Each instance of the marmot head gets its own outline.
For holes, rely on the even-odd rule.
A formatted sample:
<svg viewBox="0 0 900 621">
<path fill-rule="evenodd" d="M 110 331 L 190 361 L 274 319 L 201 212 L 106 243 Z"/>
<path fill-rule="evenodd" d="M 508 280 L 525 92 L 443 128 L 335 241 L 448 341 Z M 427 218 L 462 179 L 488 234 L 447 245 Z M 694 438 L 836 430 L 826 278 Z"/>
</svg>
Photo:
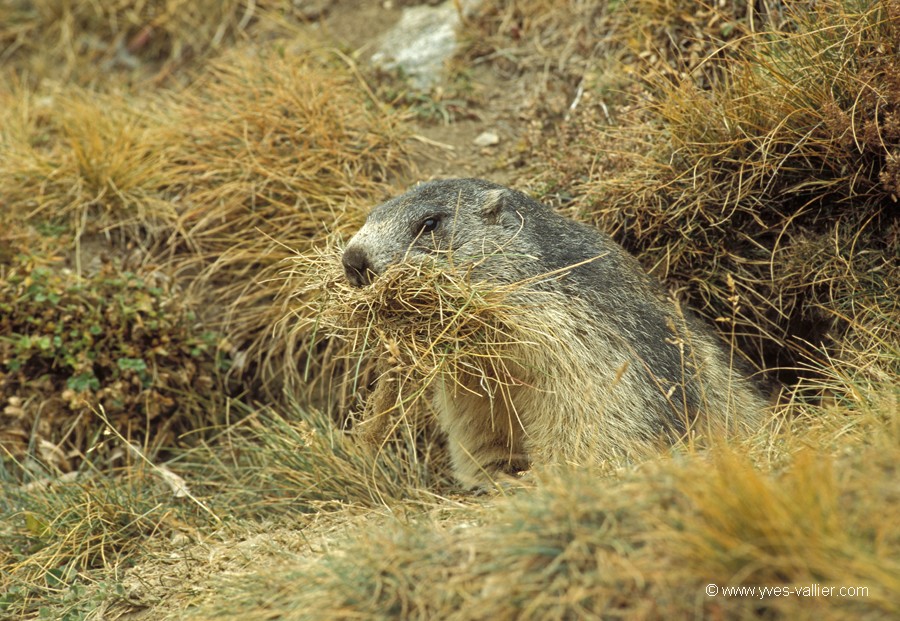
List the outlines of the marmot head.
<svg viewBox="0 0 900 621">
<path fill-rule="evenodd" d="M 344 251 L 342 261 L 347 278 L 352 285 L 359 287 L 368 285 L 374 276 L 380 275 L 388 266 L 400 262 L 413 262 L 427 259 L 459 263 L 474 262 L 501 253 L 522 229 L 525 219 L 524 212 L 531 207 L 521 200 L 517 192 L 496 184 L 476 179 L 451 179 L 425 183 L 402 195 L 375 207 L 360 230 L 353 236 Z"/>
</svg>

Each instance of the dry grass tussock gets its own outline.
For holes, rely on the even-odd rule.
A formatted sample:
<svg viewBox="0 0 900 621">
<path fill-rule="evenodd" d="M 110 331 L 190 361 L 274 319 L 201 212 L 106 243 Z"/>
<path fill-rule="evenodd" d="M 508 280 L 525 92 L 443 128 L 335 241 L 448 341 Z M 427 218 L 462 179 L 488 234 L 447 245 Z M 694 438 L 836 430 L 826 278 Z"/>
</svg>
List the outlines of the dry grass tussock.
<svg viewBox="0 0 900 621">
<path fill-rule="evenodd" d="M 710 57 L 705 61 L 722 75 L 711 84 L 690 75 L 676 81 L 660 79 L 649 92 L 650 104 L 625 114 L 611 127 L 596 102 L 583 105 L 552 139 L 535 146 L 537 158 L 551 162 L 533 177 L 549 195 L 566 199 L 568 211 L 611 231 L 661 276 L 685 284 L 694 306 L 735 334 L 740 348 L 787 383 L 812 375 L 807 367 L 818 365 L 847 341 L 882 339 L 891 348 L 897 337 L 896 296 L 900 275 L 892 258 L 900 254 L 896 203 L 897 111 L 900 100 L 897 45 L 900 4 L 890 1 L 864 5 L 833 0 L 809 10 L 800 4 L 782 7 L 780 27 L 753 32 L 726 58 Z M 861 368 L 881 364 L 864 356 L 849 362 Z"/>
<path fill-rule="evenodd" d="M 227 614 L 249 619 L 451 618 L 456 619 L 634 618 L 657 619 L 694 617 L 757 618 L 761 611 L 776 618 L 877 619 L 900 614 L 896 591 L 900 587 L 898 497 L 894 484 L 896 459 L 900 456 L 895 395 L 892 408 L 870 412 L 869 446 L 842 440 L 849 452 L 837 458 L 810 449 L 783 455 L 782 467 L 767 475 L 757 467 L 775 447 L 760 450 L 737 447 L 649 463 L 636 470 L 612 476 L 583 472 L 542 477 L 536 489 L 476 506 L 443 510 L 435 519 L 420 517 L 375 530 L 363 527 L 343 545 L 314 562 L 286 555 L 274 573 L 248 569 L 237 576 L 214 580 L 216 596 L 188 614 L 189 619 L 208 619 Z M 721 589 L 738 586 L 800 589 L 811 586 L 867 588 L 856 596 L 811 597 L 794 590 L 789 595 L 706 596 L 705 587 L 712 582 Z M 812 438 L 795 437 L 790 452 Z"/>
<path fill-rule="evenodd" d="M 282 301 L 301 284 L 286 275 L 284 261 L 347 234 L 360 226 L 367 208 L 385 194 L 389 177 L 409 168 L 408 135 L 400 115 L 384 107 L 344 62 L 331 54 L 327 63 L 310 56 L 272 53 L 260 56 L 236 53 L 212 68 L 204 81 L 176 103 L 181 122 L 173 128 L 172 142 L 178 145 L 170 180 L 179 187 L 180 222 L 188 252 L 176 260 L 178 269 L 200 274 L 195 286 L 225 311 L 216 319 L 249 372 L 264 380 L 293 381 L 292 389 L 303 390 L 298 381 L 308 363 L 306 342 L 293 347 Z"/>
<path fill-rule="evenodd" d="M 291 17 L 293 12 L 277 2 L 236 0 L 207 0 L 191 2 L 180 0 L 151 0 L 137 3 L 126 0 L 101 2 L 37 0 L 28 2 L 4 2 L 0 7 L 0 62 L 32 80 L 50 79 L 102 87 L 112 72 L 126 80 L 150 80 L 158 82 L 176 75 L 190 61 L 207 56 L 232 44 L 260 26 L 271 30 L 275 16 Z"/>
<path fill-rule="evenodd" d="M 140 97 L 126 90 L 101 93 L 66 84 L 34 89 L 19 85 L 0 94 L 4 131 L 0 139 L 0 185 L 3 189 L 5 232 L 3 302 L 20 313 L 5 324 L 11 331 L 1 372 L 3 397 L 15 395 L 14 387 L 27 383 L 40 390 L 17 396 L 16 408 L 40 394 L 58 405 L 42 419 L 40 439 L 55 445 L 64 437 L 83 455 L 91 432 L 68 435 L 63 424 L 69 403 L 104 404 L 112 411 L 132 412 L 130 397 L 113 408 L 103 395 L 143 394 L 135 425 L 167 435 L 172 429 L 169 415 L 145 417 L 153 394 L 165 394 L 163 410 L 170 413 L 176 394 L 194 429 L 219 422 L 219 405 L 194 403 L 212 383 L 204 380 L 193 395 L 183 389 L 225 370 L 237 381 L 293 379 L 296 389 L 312 354 L 303 336 L 293 331 L 300 344 L 289 342 L 283 302 L 299 283 L 284 278 L 282 261 L 359 226 L 366 206 L 384 193 L 388 177 L 408 167 L 407 136 L 401 117 L 375 100 L 347 60 L 330 51 L 259 51 L 241 48 L 207 67 L 192 86 Z M 111 347 L 111 364 L 97 360 L 97 328 L 127 341 Z M 29 444 L 40 399 L 16 418 L 16 432 Z M 133 272 L 137 285 L 110 286 L 111 273 L 121 269 Z M 174 374 L 156 362 L 178 358 L 186 372 Z M 120 377 L 122 365 L 133 365 L 141 378 Z M 167 311 L 184 306 L 185 321 L 164 316 Z M 98 297 L 109 293 L 88 312 L 74 308 Z M 52 247 L 53 258 L 33 254 L 41 247 Z M 327 395 L 331 388 L 322 382 L 310 382 Z M 219 350 L 218 363 L 210 365 L 210 350 Z M 269 393 L 281 397 L 279 380 Z M 124 379 L 127 391 L 115 387 Z"/>
<path fill-rule="evenodd" d="M 173 228 L 178 212 L 163 191 L 168 182 L 167 162 L 170 155 L 159 131 L 166 122 L 159 111 L 144 102 L 130 98 L 121 93 L 100 94 L 77 87 L 57 86 L 40 92 L 18 85 L 0 95 L 3 106 L 3 125 L 9 128 L 0 139 L 0 177 L 3 181 L 5 202 L 10 206 L 10 212 L 30 220 L 62 222 L 79 234 L 110 227 L 131 229 L 135 238 L 145 229 L 163 230 Z"/>
</svg>

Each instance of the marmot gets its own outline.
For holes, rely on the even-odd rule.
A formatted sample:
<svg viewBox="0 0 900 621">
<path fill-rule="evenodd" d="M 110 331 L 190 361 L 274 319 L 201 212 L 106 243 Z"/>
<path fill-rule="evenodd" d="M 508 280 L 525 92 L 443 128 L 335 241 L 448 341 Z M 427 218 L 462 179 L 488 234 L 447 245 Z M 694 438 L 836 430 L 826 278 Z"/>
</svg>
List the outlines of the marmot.
<svg viewBox="0 0 900 621">
<path fill-rule="evenodd" d="M 547 338 L 522 344 L 510 357 L 513 378 L 500 389 L 475 382 L 461 389 L 458 378 L 445 378 L 434 383 L 432 401 L 441 429 L 447 434 L 455 476 L 467 487 L 482 486 L 501 476 L 539 465 L 635 459 L 653 452 L 697 429 L 701 435 L 719 436 L 736 429 L 752 430 L 761 426 L 764 401 L 757 387 L 730 363 L 731 358 L 711 329 L 667 297 L 662 285 L 646 273 L 636 259 L 604 233 L 563 216 L 518 191 L 478 179 L 450 179 L 425 183 L 374 208 L 342 253 L 345 276 L 354 287 L 365 287 L 393 263 L 437 260 L 469 265 L 471 279 L 501 283 L 526 283 L 511 296 L 537 316 Z"/>
</svg>

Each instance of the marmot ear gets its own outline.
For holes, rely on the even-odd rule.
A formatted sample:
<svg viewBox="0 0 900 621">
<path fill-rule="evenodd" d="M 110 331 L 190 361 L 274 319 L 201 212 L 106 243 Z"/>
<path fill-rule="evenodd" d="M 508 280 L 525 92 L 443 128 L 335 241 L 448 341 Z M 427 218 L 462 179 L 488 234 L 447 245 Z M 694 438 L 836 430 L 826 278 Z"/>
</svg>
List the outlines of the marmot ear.
<svg viewBox="0 0 900 621">
<path fill-rule="evenodd" d="M 482 193 L 481 213 L 485 222 L 489 224 L 499 224 L 506 202 L 507 189 L 491 189 Z"/>
</svg>

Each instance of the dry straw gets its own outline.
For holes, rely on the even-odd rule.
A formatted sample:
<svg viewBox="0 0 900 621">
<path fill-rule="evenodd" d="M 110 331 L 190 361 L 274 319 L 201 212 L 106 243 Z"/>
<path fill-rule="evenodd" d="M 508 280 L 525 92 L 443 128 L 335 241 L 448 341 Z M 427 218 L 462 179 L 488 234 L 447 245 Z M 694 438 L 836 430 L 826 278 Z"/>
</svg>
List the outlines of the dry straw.
<svg viewBox="0 0 900 621">
<path fill-rule="evenodd" d="M 344 274 L 338 253 L 333 251 L 302 259 L 297 263 L 313 282 L 299 292 L 300 300 L 313 300 L 312 305 L 299 313 L 310 318 L 294 329 L 308 331 L 306 324 L 317 322 L 319 330 L 341 344 L 335 358 L 344 360 L 341 368 L 349 372 L 345 380 L 362 389 L 373 379 L 377 385 L 366 406 L 364 433 L 380 442 L 389 429 L 387 421 L 423 406 L 422 400 L 435 381 L 453 382 L 459 390 L 507 399 L 509 388 L 520 384 L 529 347 L 566 355 L 553 336 L 553 328 L 539 310 L 542 292 L 530 287 L 536 282 L 559 278 L 565 271 L 548 273 L 511 283 L 485 282 L 473 276 L 477 263 L 455 263 L 450 256 L 430 261 L 401 262 L 391 266 L 364 288 L 351 287 Z"/>
<path fill-rule="evenodd" d="M 277 398 L 285 385 L 301 393 L 307 389 L 307 382 L 301 380 L 307 334 L 296 342 L 282 329 L 286 297 L 299 285 L 284 275 L 283 261 L 351 231 L 360 225 L 365 208 L 386 192 L 386 178 L 408 168 L 408 134 L 401 117 L 371 98 L 364 83 L 336 55 L 283 52 L 259 54 L 241 51 L 212 66 L 201 83 L 174 102 L 181 122 L 171 130 L 171 141 L 177 145 L 171 183 L 180 189 L 180 221 L 188 252 L 174 258 L 176 269 L 201 275 L 194 283 L 198 293 L 214 301 L 219 311 L 216 319 L 245 365 L 234 371 L 238 377 L 255 377 Z"/>
<path fill-rule="evenodd" d="M 102 85 L 108 83 L 110 75 L 118 74 L 127 80 L 149 79 L 158 82 L 181 77 L 176 72 L 198 59 L 205 58 L 238 40 L 250 30 L 273 27 L 273 19 L 286 12 L 283 4 L 264 0 L 148 0 L 137 2 L 130 0 L 112 0 L 101 2 L 86 0 L 35 0 L 27 2 L 0 2 L 0 62 L 36 79 L 49 78 L 85 85 Z"/>
</svg>

